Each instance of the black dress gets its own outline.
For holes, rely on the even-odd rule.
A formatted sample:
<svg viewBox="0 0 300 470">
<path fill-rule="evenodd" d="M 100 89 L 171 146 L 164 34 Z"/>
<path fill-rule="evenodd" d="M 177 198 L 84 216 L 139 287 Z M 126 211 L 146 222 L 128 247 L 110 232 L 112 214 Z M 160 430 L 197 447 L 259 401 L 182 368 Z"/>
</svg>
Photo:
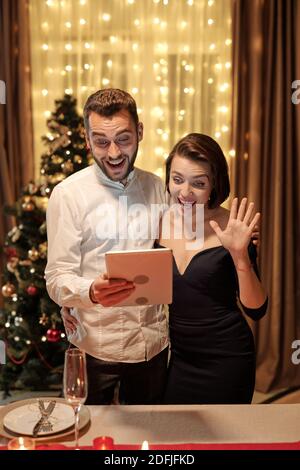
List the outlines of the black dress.
<svg viewBox="0 0 300 470">
<path fill-rule="evenodd" d="M 252 332 L 237 303 L 238 289 L 238 279 L 231 255 L 223 246 L 204 249 L 194 256 L 182 276 L 173 257 L 173 302 L 169 307 L 169 317 L 171 352 L 164 402 L 166 404 L 218 404 L 251 403 L 255 382 L 255 350 Z M 267 301 L 259 309 L 250 309 L 243 306 L 244 313 L 256 321 L 266 313 Z M 249 244 L 249 255 L 257 275 L 256 250 L 255 245 Z"/>
</svg>

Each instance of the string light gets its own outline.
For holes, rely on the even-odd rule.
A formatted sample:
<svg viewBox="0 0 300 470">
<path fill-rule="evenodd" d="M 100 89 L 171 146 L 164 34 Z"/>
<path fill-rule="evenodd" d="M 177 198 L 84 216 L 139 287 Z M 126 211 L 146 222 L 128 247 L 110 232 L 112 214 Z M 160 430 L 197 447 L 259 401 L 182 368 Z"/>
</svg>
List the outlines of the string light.
<svg viewBox="0 0 300 470">
<path fill-rule="evenodd" d="M 103 13 L 102 16 L 103 21 L 107 22 L 110 21 L 111 17 L 111 15 L 107 13 Z"/>
<path fill-rule="evenodd" d="M 228 111 L 228 107 L 224 105 L 219 107 L 218 106 L 218 111 L 222 113 L 227 113 Z"/>
<path fill-rule="evenodd" d="M 100 73 L 100 85 L 121 87 L 122 80 L 126 80 L 128 89 L 134 96 L 137 102 L 144 105 L 155 132 L 156 140 L 151 144 L 155 154 L 158 174 L 163 175 L 163 162 L 175 140 L 188 133 L 193 112 L 191 107 L 196 91 L 202 96 L 199 84 L 199 69 L 203 69 L 206 90 L 210 90 L 209 100 L 212 111 L 209 121 L 213 123 L 209 132 L 219 140 L 225 154 L 232 157 L 228 148 L 231 112 L 230 104 L 231 75 L 230 49 L 233 41 L 230 36 L 230 17 L 219 23 L 220 14 L 224 16 L 224 9 L 219 9 L 218 1 L 210 0 L 204 2 L 184 1 L 189 8 L 184 9 L 178 15 L 176 23 L 169 24 L 165 19 L 170 17 L 167 8 L 174 8 L 173 4 L 167 0 L 152 0 L 152 12 L 146 16 L 135 0 L 122 1 L 122 13 L 129 18 L 130 34 L 125 31 L 121 34 L 117 22 L 113 22 L 113 10 L 107 1 L 105 11 L 92 11 L 86 0 L 78 0 L 81 10 L 71 17 L 64 17 L 62 23 L 64 35 L 62 45 L 66 52 L 63 66 L 45 67 L 44 72 L 45 78 L 44 87 L 38 86 L 39 96 L 54 96 L 58 91 L 54 87 L 55 80 L 49 81 L 53 75 L 60 80 L 65 93 L 73 94 L 72 85 L 78 94 L 78 109 L 81 109 L 88 93 L 95 91 L 95 73 Z M 56 14 L 61 14 L 60 8 L 52 8 L 51 24 L 46 12 L 41 15 L 40 32 L 41 30 L 40 55 L 47 52 L 47 63 L 60 63 L 52 61 L 58 52 L 57 39 L 51 26 Z M 194 28 L 194 22 L 199 10 L 203 16 L 206 37 L 199 46 L 190 40 L 186 33 Z M 88 24 L 92 24 L 94 15 L 103 24 L 95 43 L 90 28 L 83 28 Z M 68 12 L 68 7 L 72 4 L 71 0 L 46 0 L 47 7 L 64 6 L 64 12 Z M 145 47 L 145 34 L 140 34 L 152 24 L 153 41 L 151 48 Z M 170 89 L 170 77 L 176 73 L 180 73 L 177 89 Z M 128 74 L 115 54 L 126 56 Z M 146 97 L 152 85 L 152 107 L 147 107 Z M 43 116 L 48 119 L 52 113 L 44 108 L 35 116 Z M 172 113 L 175 113 L 175 127 L 170 134 L 168 127 L 172 119 Z M 49 106 L 48 99 L 40 101 L 39 106 Z M 145 77 L 150 65 L 153 77 Z M 75 59 L 78 53 L 82 63 L 80 67 Z M 175 32 L 174 40 L 170 41 L 170 34 L 171 30 Z M 102 64 L 99 63 L 99 49 L 103 58 Z M 149 57 L 150 63 L 144 53 L 151 50 Z M 100 39 L 101 49 L 98 48 L 98 37 Z M 33 5 L 36 17 L 37 6 Z M 137 113 L 143 113 L 142 106 Z M 73 28 L 71 37 L 69 30 Z M 150 37 L 147 32 L 147 42 Z M 78 42 L 82 38 L 82 45 Z M 34 54 L 38 56 L 36 49 Z"/>
</svg>

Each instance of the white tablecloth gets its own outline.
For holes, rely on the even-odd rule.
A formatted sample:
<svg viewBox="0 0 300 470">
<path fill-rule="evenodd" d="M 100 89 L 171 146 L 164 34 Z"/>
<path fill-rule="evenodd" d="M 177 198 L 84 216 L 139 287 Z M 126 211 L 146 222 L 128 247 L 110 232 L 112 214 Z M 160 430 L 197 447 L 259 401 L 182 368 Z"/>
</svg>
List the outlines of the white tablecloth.
<svg viewBox="0 0 300 470">
<path fill-rule="evenodd" d="M 91 445 L 94 438 L 100 436 L 112 436 L 116 444 L 138 444 L 146 440 L 152 443 L 223 443 L 228 442 L 252 443 L 289 442 L 300 441 L 300 404 L 274 405 L 256 405 L 194 405 L 118 406 L 90 406 L 91 418 L 91 425 L 85 434 L 80 437 L 80 445 Z M 66 441 L 69 445 L 71 441 Z"/>
</svg>

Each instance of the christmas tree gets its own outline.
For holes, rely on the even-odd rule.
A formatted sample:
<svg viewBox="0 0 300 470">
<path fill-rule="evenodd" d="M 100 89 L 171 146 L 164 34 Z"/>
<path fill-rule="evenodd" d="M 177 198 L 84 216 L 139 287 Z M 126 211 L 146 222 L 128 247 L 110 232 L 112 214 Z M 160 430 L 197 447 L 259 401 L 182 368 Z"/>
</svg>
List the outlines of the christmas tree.
<svg viewBox="0 0 300 470">
<path fill-rule="evenodd" d="M 64 352 L 67 344 L 59 306 L 52 301 L 47 294 L 44 277 L 47 255 L 46 210 L 49 197 L 54 186 L 69 175 L 85 167 L 92 162 L 92 157 L 86 150 L 83 121 L 76 111 L 76 100 L 69 95 L 65 95 L 63 99 L 55 101 L 55 110 L 47 122 L 48 134 L 42 138 L 47 147 L 47 152 L 41 156 L 41 180 L 36 183 L 32 181 L 24 188 L 20 197 L 12 207 L 6 208 L 7 214 L 15 216 L 16 224 L 6 237 L 4 252 L 6 256 L 6 264 L 2 284 L 2 293 L 4 300 L 4 307 L 0 312 L 0 338 L 6 342 L 6 364 L 1 366 L 0 387 L 6 395 L 13 388 L 44 390 L 61 387 Z"/>
</svg>

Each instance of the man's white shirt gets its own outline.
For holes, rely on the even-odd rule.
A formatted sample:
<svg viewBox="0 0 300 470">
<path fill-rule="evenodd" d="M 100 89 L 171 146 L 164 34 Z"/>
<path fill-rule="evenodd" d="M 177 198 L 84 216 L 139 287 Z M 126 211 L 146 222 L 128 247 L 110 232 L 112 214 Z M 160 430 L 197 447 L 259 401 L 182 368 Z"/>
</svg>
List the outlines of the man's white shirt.
<svg viewBox="0 0 300 470">
<path fill-rule="evenodd" d="M 48 293 L 53 300 L 61 306 L 72 308 L 71 313 L 80 321 L 77 330 L 68 338 L 71 342 L 91 355 L 102 360 L 116 362 L 138 362 L 151 359 L 168 345 L 168 331 L 167 322 L 162 306 L 103 307 L 90 301 L 89 292 L 91 284 L 100 274 L 105 272 L 105 253 L 112 250 L 151 249 L 158 234 L 158 217 L 155 213 L 156 208 L 165 203 L 165 196 L 161 179 L 150 173 L 136 168 L 130 173 L 126 185 L 111 180 L 94 164 L 68 177 L 55 187 L 50 197 L 47 212 L 48 260 L 45 275 Z M 147 226 L 146 220 L 153 222 Z"/>
</svg>

